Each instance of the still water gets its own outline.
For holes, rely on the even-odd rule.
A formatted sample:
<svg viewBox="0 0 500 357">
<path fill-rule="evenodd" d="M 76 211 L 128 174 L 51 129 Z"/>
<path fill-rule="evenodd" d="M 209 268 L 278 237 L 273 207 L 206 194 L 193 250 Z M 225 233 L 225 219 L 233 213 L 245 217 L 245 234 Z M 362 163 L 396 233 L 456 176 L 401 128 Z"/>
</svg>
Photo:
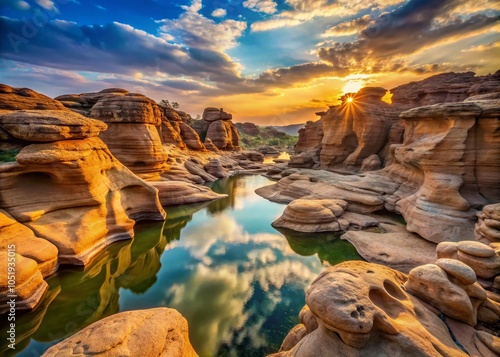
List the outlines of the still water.
<svg viewBox="0 0 500 357">
<path fill-rule="evenodd" d="M 299 321 L 298 314 L 304 303 L 305 290 L 315 277 L 326 267 L 348 259 L 361 259 L 353 247 L 333 234 L 295 234 L 277 231 L 270 225 L 283 211 L 285 206 L 270 202 L 256 195 L 254 189 L 272 183 L 262 176 L 239 176 L 217 181 L 211 186 L 214 191 L 228 194 L 227 198 L 203 205 L 192 205 L 166 209 L 169 217 L 165 222 L 143 223 L 136 226 L 134 240 L 113 244 L 85 269 L 63 269 L 48 280 L 50 289 L 41 306 L 31 313 L 19 314 L 17 321 L 17 356 L 39 356 L 52 345 L 98 320 L 121 311 L 163 306 L 175 308 L 185 316 L 189 323 L 191 342 L 200 356 L 262 356 L 277 351 L 288 331 Z M 0 355 L 5 355 L 6 347 L 2 337 Z"/>
</svg>

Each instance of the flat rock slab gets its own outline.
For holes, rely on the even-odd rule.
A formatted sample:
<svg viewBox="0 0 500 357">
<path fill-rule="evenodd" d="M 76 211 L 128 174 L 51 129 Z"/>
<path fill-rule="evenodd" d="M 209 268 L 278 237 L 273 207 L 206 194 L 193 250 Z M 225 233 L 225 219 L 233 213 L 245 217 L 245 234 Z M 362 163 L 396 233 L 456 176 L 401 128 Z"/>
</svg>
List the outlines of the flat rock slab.
<svg viewBox="0 0 500 357">
<path fill-rule="evenodd" d="M 378 233 L 358 231 L 349 231 L 340 237 L 346 240 L 353 244 L 360 255 L 369 262 L 380 264 L 393 268 L 405 273 L 418 266 L 426 264 L 432 264 L 437 260 L 436 251 L 436 244 L 425 240 L 417 235 L 408 232 L 386 233 Z"/>
</svg>

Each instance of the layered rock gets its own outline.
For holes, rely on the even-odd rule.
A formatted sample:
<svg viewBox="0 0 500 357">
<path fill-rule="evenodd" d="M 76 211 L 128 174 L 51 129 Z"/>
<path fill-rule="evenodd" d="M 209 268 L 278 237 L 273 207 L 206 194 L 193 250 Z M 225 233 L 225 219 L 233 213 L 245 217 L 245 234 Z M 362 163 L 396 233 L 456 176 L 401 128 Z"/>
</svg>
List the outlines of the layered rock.
<svg viewBox="0 0 500 357">
<path fill-rule="evenodd" d="M 323 126 L 323 134 L 320 158 L 321 168 L 333 168 L 338 166 L 351 167 L 359 167 L 366 158 L 373 154 L 382 153 L 383 148 L 387 144 L 388 136 L 391 127 L 397 124 L 398 114 L 395 108 L 381 100 L 386 91 L 380 88 L 363 88 L 358 93 L 348 96 L 344 96 L 342 105 L 330 108 L 322 118 Z M 347 98 L 352 98 L 352 102 L 348 101 Z M 384 162 L 386 157 L 381 157 Z"/>
<path fill-rule="evenodd" d="M 139 94 L 128 93 L 124 95 L 114 95 L 101 98 L 93 107 L 90 116 L 108 124 L 108 129 L 100 134 L 101 138 L 108 146 L 113 155 L 136 174 L 143 178 L 152 179 L 158 179 L 160 174 L 168 168 L 166 161 L 168 157 L 162 146 L 162 142 L 157 127 L 161 127 L 161 112 L 157 104 L 151 99 Z"/>
<path fill-rule="evenodd" d="M 483 289 L 478 285 L 473 271 L 465 265 L 457 261 L 441 259 L 435 263 L 413 269 L 408 276 L 383 266 L 362 262 L 345 262 L 329 268 L 319 275 L 306 292 L 306 306 L 299 315 L 302 323 L 294 328 L 286 338 L 279 352 L 272 356 L 335 356 L 339 355 L 358 356 L 402 355 L 421 356 L 467 356 L 460 344 L 466 345 L 469 354 L 486 357 L 500 353 L 498 338 L 483 331 L 477 331 L 458 321 L 473 324 L 479 315 L 478 310 L 483 307 L 494 314 L 500 311 L 497 304 L 488 299 Z M 467 335 L 459 334 L 460 329 L 469 329 Z M 440 311 L 450 317 L 439 318 Z M 450 324 L 455 333 L 452 337 L 449 328 Z"/>
<path fill-rule="evenodd" d="M 213 148 L 214 145 L 218 150 L 229 151 L 235 151 L 240 150 L 239 143 L 239 132 L 231 120 L 232 119 L 232 115 L 223 111 L 222 109 L 212 108 L 205 108 L 203 115 L 202 120 L 194 120 L 192 126 L 199 136 L 201 138 L 205 141 L 203 145 L 212 147 L 211 151 L 215 151 Z"/>
<path fill-rule="evenodd" d="M 128 93 L 128 91 L 124 89 L 118 88 L 108 88 L 98 92 L 85 93 L 79 94 L 65 94 L 54 98 L 62 104 L 67 108 L 82 115 L 89 116 L 92 109 L 95 104 L 101 99 L 107 97 L 119 95 L 124 95 Z"/>
<path fill-rule="evenodd" d="M 187 124 L 182 122 L 180 124 L 179 122 L 180 134 L 183 142 L 184 142 L 188 149 L 195 150 L 206 150 L 205 146 L 201 141 L 196 131 Z"/>
<path fill-rule="evenodd" d="M 44 95 L 27 88 L 14 88 L 4 84 L 0 84 L 0 109 L 5 110 L 68 110 L 58 101 L 50 98 Z"/>
<path fill-rule="evenodd" d="M 3 273 L 0 276 L 0 314 L 11 312 L 15 317 L 15 310 L 31 310 L 37 306 L 48 289 L 48 285 L 44 280 L 41 272 L 36 261 L 18 254 L 13 251 L 10 253 L 6 250 L 0 250 L 0 268 Z M 9 267 L 14 269 L 14 271 L 9 270 Z M 12 304 L 12 300 L 15 300 L 15 304 Z"/>
<path fill-rule="evenodd" d="M 32 131 L 17 131 L 26 134 L 24 140 L 38 140 L 38 143 L 25 146 L 16 157 L 16 162 L 0 165 L 0 206 L 17 221 L 31 229 L 36 236 L 47 240 L 57 247 L 60 263 L 85 264 L 108 244 L 114 241 L 133 237 L 134 220 L 147 219 L 163 219 L 165 214 L 157 198 L 157 191 L 134 175 L 112 156 L 106 145 L 96 136 L 106 125 L 101 122 L 86 118 L 73 113 L 69 121 L 67 111 L 39 111 L 39 118 L 35 113 L 29 112 L 24 121 L 36 123 L 39 135 Z M 52 141 L 59 136 L 58 131 L 64 133 L 65 140 Z M 82 138 L 82 130 L 72 130 L 72 127 L 83 127 L 86 138 Z M 69 128 L 63 128 L 66 121 Z M 16 116 L 23 115 L 19 111 Z M 13 114 L 6 114 L 7 118 Z"/>
<path fill-rule="evenodd" d="M 291 202 L 285 209 L 283 215 L 272 223 L 273 227 L 285 228 L 301 232 L 331 232 L 344 231 L 348 229 L 364 229 L 378 225 L 378 220 L 369 217 L 346 211 L 347 202 L 342 200 L 324 199 L 320 200 L 306 199 L 299 199 Z"/>
<path fill-rule="evenodd" d="M 478 220 L 475 226 L 475 239 L 480 242 L 487 244 L 494 243 L 500 243 L 500 203 L 484 206 L 482 211 L 478 215 Z"/>
<path fill-rule="evenodd" d="M 211 122 L 222 120 L 229 120 L 233 119 L 231 114 L 226 112 L 221 108 L 220 109 L 216 108 L 208 107 L 209 108 L 205 108 L 203 114 L 202 119 L 206 121 Z"/>
<path fill-rule="evenodd" d="M 32 230 L 16 221 L 5 210 L 0 210 L 0 250 L 7 252 L 9 246 L 13 245 L 16 253 L 26 258 L 32 259 L 36 262 L 43 277 L 49 276 L 57 270 L 58 266 L 58 250 L 55 245 L 46 240 L 36 236 Z"/>
<path fill-rule="evenodd" d="M 135 356 L 154 357 L 159 356 L 188 357 L 197 356 L 189 340 L 187 322 L 183 316 L 174 309 L 162 308 L 139 310 L 122 312 L 105 318 L 94 323 L 68 338 L 53 346 L 43 354 L 44 357 L 67 356 Z"/>
</svg>

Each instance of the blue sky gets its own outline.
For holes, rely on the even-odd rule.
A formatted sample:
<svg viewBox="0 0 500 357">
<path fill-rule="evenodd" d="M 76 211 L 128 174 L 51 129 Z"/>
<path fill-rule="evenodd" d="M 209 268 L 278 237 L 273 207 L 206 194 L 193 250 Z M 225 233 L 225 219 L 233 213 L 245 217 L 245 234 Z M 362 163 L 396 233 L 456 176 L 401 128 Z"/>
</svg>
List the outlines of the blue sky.
<svg viewBox="0 0 500 357">
<path fill-rule="evenodd" d="M 382 86 L 389 89 L 397 85 L 446 71 L 472 71 L 484 75 L 499 69 L 497 59 L 500 55 L 500 6 L 498 1 L 428 0 L 191 0 L 172 2 L 157 0 L 125 1 L 99 0 L 2 0 L 0 26 L 2 39 L 0 49 L 0 81 L 16 87 L 29 87 L 52 97 L 62 94 L 95 91 L 110 87 L 120 87 L 145 94 L 156 100 L 169 99 L 181 103 L 181 108 L 194 115 L 201 113 L 205 106 L 223 107 L 232 112 L 236 120 L 280 125 L 315 119 L 314 113 L 337 101 L 338 96 L 346 90 L 368 85 Z"/>
</svg>

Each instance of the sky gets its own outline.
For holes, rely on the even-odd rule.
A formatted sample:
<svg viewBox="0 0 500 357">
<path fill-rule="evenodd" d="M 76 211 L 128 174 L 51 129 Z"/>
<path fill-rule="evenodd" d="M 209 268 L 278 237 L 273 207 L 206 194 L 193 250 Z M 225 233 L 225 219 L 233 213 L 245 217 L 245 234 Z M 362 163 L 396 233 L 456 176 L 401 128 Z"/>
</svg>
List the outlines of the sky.
<svg viewBox="0 0 500 357">
<path fill-rule="evenodd" d="M 221 107 L 232 114 L 235 122 L 249 121 L 264 125 L 286 125 L 318 119 L 314 113 L 337 103 L 342 93 L 355 91 L 363 86 L 381 86 L 388 89 L 407 82 L 422 79 L 438 73 L 472 71 L 479 75 L 491 74 L 500 68 L 500 2 L 483 0 L 367 0 L 185 0 L 174 2 L 159 0 L 0 0 L 0 82 L 16 87 L 28 87 L 51 97 L 71 93 L 93 92 L 112 87 L 124 88 L 132 92 L 142 93 L 158 101 L 162 99 L 178 102 L 181 109 L 195 117 L 206 107 Z"/>
</svg>

